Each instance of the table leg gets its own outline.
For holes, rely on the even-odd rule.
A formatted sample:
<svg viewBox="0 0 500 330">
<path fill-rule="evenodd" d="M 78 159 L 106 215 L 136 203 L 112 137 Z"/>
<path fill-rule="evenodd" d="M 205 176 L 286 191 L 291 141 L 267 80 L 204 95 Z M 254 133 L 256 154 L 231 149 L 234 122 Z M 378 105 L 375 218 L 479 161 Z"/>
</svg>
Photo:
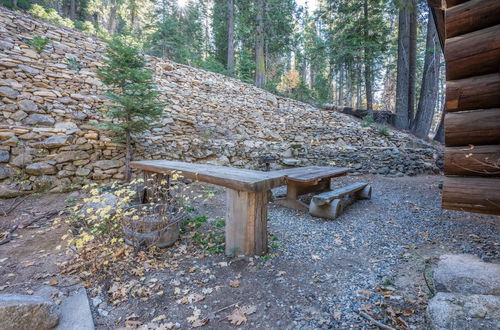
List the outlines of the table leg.
<svg viewBox="0 0 500 330">
<path fill-rule="evenodd" d="M 226 255 L 236 255 L 243 254 L 248 256 L 259 255 L 265 255 L 267 252 L 267 204 L 268 202 L 267 191 L 259 192 L 250 192 L 227 189 L 227 193 L 226 232 Z"/>
<path fill-rule="evenodd" d="M 287 194 L 286 198 L 276 201 L 283 206 L 299 210 L 304 212 L 308 212 L 309 206 L 303 202 L 299 200 L 299 196 L 305 194 L 313 192 L 317 193 L 325 191 L 330 189 L 330 179 L 326 178 L 314 183 L 304 183 L 293 181 L 289 181 L 287 184 Z"/>
</svg>

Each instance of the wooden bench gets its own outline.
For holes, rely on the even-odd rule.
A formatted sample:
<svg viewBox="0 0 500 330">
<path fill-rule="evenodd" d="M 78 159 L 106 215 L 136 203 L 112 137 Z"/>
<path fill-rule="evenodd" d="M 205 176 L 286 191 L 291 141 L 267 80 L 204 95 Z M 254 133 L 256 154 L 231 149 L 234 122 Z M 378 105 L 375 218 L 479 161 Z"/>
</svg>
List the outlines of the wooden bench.
<svg viewBox="0 0 500 330">
<path fill-rule="evenodd" d="M 372 187 L 366 183 L 354 183 L 347 186 L 331 191 L 324 192 L 312 197 L 309 207 L 309 213 L 314 216 L 325 218 L 334 219 L 344 212 L 346 207 L 350 205 L 359 199 L 370 199 Z"/>
</svg>

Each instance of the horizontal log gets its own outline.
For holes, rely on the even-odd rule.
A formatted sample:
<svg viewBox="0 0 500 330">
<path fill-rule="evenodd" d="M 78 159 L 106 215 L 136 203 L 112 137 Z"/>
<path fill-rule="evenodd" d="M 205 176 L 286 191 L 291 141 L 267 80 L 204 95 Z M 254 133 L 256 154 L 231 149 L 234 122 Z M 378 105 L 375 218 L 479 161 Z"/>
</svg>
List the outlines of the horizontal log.
<svg viewBox="0 0 500 330">
<path fill-rule="evenodd" d="M 445 40 L 445 56 L 447 68 L 446 73 L 447 80 L 452 80 L 498 72 L 500 67 L 500 25 L 491 27 Z"/>
<path fill-rule="evenodd" d="M 448 8 L 450 8 L 461 4 L 464 3 L 468 2 L 470 0 L 445 0 L 446 2 L 447 9 Z"/>
<path fill-rule="evenodd" d="M 499 143 L 500 139 L 500 108 L 496 108 L 492 109 L 484 109 L 469 111 L 447 113 L 445 116 L 445 142 L 446 146 L 460 146 L 472 144 L 474 145 L 493 144 Z"/>
<path fill-rule="evenodd" d="M 500 215 L 500 178 L 465 177 L 446 177 L 444 181 L 442 197 L 442 205 L 443 209 L 458 210 L 478 213 L 493 214 Z"/>
<path fill-rule="evenodd" d="M 500 145 L 483 145 L 485 146 L 455 147 L 448 147 L 445 149 L 444 166 L 444 171 L 445 175 L 456 175 L 491 176 L 500 176 Z"/>
<path fill-rule="evenodd" d="M 452 38 L 464 34 L 500 24 L 500 1 L 496 0 L 472 0 L 450 8 L 446 12 L 446 34 L 447 38 Z"/>
<path fill-rule="evenodd" d="M 450 112 L 467 110 L 493 108 L 500 107 L 500 73 L 495 73 L 493 74 L 485 75 L 457 80 L 447 81 L 446 94 L 446 111 Z"/>
</svg>

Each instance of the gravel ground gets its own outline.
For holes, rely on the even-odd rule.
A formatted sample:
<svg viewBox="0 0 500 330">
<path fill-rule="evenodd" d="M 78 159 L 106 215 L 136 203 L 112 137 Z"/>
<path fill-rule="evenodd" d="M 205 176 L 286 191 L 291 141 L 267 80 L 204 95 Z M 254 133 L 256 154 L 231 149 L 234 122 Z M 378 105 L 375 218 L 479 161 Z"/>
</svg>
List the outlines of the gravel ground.
<svg viewBox="0 0 500 330">
<path fill-rule="evenodd" d="M 331 320 L 330 325 L 339 326 L 348 326 L 355 320 L 359 320 L 359 312 L 363 306 L 383 301 L 384 296 L 372 294 L 367 296 L 359 294 L 360 290 L 370 290 L 384 283 L 388 283 L 404 296 L 426 291 L 422 283 L 425 260 L 447 253 L 472 253 L 487 261 L 499 261 L 499 228 L 494 223 L 495 217 L 471 214 L 462 212 L 445 211 L 440 208 L 440 192 L 438 184 L 442 177 L 430 176 L 395 178 L 376 176 L 351 177 L 336 180 L 333 186 L 359 181 L 369 182 L 373 187 L 372 199 L 358 202 L 350 207 L 345 214 L 333 221 L 314 218 L 306 214 L 275 206 L 270 211 L 270 230 L 284 245 L 280 252 L 278 264 L 294 273 L 300 271 L 301 276 L 292 287 L 295 294 L 312 296 L 311 300 L 322 312 L 321 317 L 329 319 L 336 309 L 342 312 L 341 320 Z M 304 306 L 298 304 L 290 309 L 290 321 L 304 327 L 318 326 L 310 321 L 295 321 L 303 317 Z M 304 279 L 311 285 L 309 293 L 303 291 Z M 422 317 L 414 319 L 417 326 L 423 322 Z"/>
<path fill-rule="evenodd" d="M 270 253 L 262 258 L 229 258 L 222 256 L 196 256 L 196 252 L 174 249 L 170 252 L 181 264 L 175 271 L 164 271 L 150 275 L 162 283 L 164 292 L 173 292 L 175 288 L 170 284 L 179 280 L 182 292 L 199 293 L 207 289 L 215 289 L 201 301 L 190 305 L 181 305 L 175 302 L 179 297 L 165 296 L 145 302 L 137 302 L 112 309 L 107 318 L 96 315 L 98 328 L 111 328 L 109 321 L 134 312 L 145 322 L 163 314 L 179 328 L 190 327 L 186 321 L 195 307 L 202 310 L 202 316 L 210 316 L 210 322 L 203 328 L 218 329 L 233 329 L 226 318 L 231 308 L 214 316 L 213 312 L 232 304 L 257 306 L 257 313 L 248 316 L 248 322 L 238 328 L 247 329 L 319 329 L 372 328 L 371 323 L 359 315 L 363 311 L 396 328 L 425 329 L 425 308 L 431 295 L 432 281 L 427 285 L 424 278 L 438 256 L 445 253 L 471 253 L 493 262 L 499 262 L 499 230 L 495 217 L 441 210 L 440 203 L 439 176 L 428 176 L 393 178 L 378 176 L 350 176 L 334 181 L 340 186 L 349 182 L 366 181 L 373 185 L 372 200 L 360 201 L 348 208 L 344 215 L 333 221 L 314 218 L 304 213 L 284 208 L 272 202 L 269 209 Z M 222 189 L 212 186 L 204 189 L 212 189 L 216 196 L 198 210 L 214 219 L 224 216 L 224 194 Z M 241 284 L 236 288 L 230 287 L 229 282 L 237 279 Z M 284 188 L 273 191 L 275 195 L 284 194 Z"/>
<path fill-rule="evenodd" d="M 269 209 L 269 254 L 259 258 L 229 258 L 222 255 L 207 255 L 189 238 L 192 233 L 187 231 L 175 246 L 162 251 L 159 260 L 166 265 L 158 271 L 143 263 L 144 274 L 135 274 L 94 285 L 88 290 L 97 329 L 113 329 L 124 325 L 127 318 L 146 324 L 155 319 L 182 329 L 192 328 L 187 319 L 197 310 L 201 311 L 201 319 L 208 318 L 209 322 L 202 329 L 320 329 L 374 328 L 369 321 L 359 315 L 364 311 L 381 322 L 400 329 L 426 329 L 425 308 L 432 293 L 431 269 L 438 256 L 447 253 L 470 253 L 490 262 L 500 262 L 499 227 L 498 217 L 442 210 L 440 204 L 439 176 L 426 176 L 393 178 L 380 176 L 350 176 L 335 180 L 335 186 L 358 181 L 370 182 L 373 188 L 372 200 L 360 201 L 349 207 L 343 215 L 335 220 L 323 220 L 271 203 Z M 31 261 L 43 251 L 45 260 L 52 254 L 54 258 L 64 259 L 63 251 L 56 251 L 64 228 L 55 226 L 50 231 L 44 230 L 45 239 L 52 247 L 33 243 L 38 236 L 22 229 L 15 241 L 0 247 L 0 276 L 8 276 L 11 284 L 2 293 L 39 289 L 46 277 L 37 282 L 28 279 L 33 277 L 33 271 L 40 274 L 54 270 L 42 268 L 46 263 L 36 261 L 36 266 L 24 268 L 18 264 Z M 213 229 L 216 220 L 224 215 L 225 193 L 220 187 L 200 185 L 200 192 L 214 194 L 206 204 L 196 206 L 197 213 L 209 215 L 209 221 L 197 230 Z M 125 286 L 132 281 L 151 288 L 152 294 L 147 297 L 141 297 L 131 292 L 126 302 L 114 307 L 107 292 L 114 280 Z M 248 321 L 239 326 L 231 325 L 227 318 L 234 309 L 233 304 L 240 306 L 256 306 L 256 311 L 248 316 Z M 189 294 L 204 294 L 202 300 L 183 304 L 178 301 Z M 65 285 L 59 290 L 65 295 L 64 288 L 71 279 L 59 274 L 53 278 Z M 284 193 L 284 188 L 274 190 L 275 195 Z M 20 217 L 24 211 L 21 205 L 16 212 Z M 21 253 L 24 246 L 32 250 Z M 238 285 L 231 285 L 231 281 L 238 281 Z"/>
</svg>

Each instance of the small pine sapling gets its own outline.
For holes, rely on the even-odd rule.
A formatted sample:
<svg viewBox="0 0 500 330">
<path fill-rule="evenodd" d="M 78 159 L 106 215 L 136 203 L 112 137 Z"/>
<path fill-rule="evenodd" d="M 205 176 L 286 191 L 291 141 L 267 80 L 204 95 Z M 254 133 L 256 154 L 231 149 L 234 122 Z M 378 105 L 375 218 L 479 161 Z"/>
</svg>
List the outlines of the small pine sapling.
<svg viewBox="0 0 500 330">
<path fill-rule="evenodd" d="M 102 124 L 103 128 L 113 130 L 125 143 L 126 149 L 125 162 L 126 170 L 125 177 L 128 182 L 131 178 L 131 172 L 130 163 L 133 157 L 133 138 L 150 129 L 163 112 L 163 105 L 158 99 L 159 93 L 153 81 L 153 72 L 146 67 L 146 59 L 139 49 L 129 44 L 119 36 L 108 41 L 103 68 L 98 69 L 98 75 L 103 84 L 107 86 L 106 97 L 112 102 L 104 111 L 104 115 L 114 120 L 110 123 Z"/>
</svg>

